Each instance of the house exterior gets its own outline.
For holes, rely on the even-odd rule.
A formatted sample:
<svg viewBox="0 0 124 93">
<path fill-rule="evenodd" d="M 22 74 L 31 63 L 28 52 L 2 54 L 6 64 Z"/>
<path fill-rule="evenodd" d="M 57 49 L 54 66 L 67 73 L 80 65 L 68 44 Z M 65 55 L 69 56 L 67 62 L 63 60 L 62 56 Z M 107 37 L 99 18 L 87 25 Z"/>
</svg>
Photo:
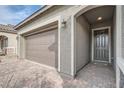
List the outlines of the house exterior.
<svg viewBox="0 0 124 93">
<path fill-rule="evenodd" d="M 75 76 L 79 70 L 83 68 L 84 66 L 90 62 L 104 62 L 112 65 L 116 73 L 116 83 L 117 87 L 124 87 L 124 46 L 123 42 L 124 38 L 123 26 L 124 22 L 124 6 L 119 6 L 95 5 L 82 5 L 62 6 L 52 5 L 50 6 L 45 6 L 14 27 L 18 32 L 18 54 L 19 58 L 21 58 L 42 64 L 49 67 L 56 68 L 58 72 L 65 74 L 72 77 L 76 77 Z"/>
<path fill-rule="evenodd" d="M 16 37 L 17 39 L 17 34 L 14 29 L 13 27 L 15 26 L 9 24 L 7 25 L 0 24 L 0 55 L 16 55 L 17 53 L 17 41 Z"/>
</svg>

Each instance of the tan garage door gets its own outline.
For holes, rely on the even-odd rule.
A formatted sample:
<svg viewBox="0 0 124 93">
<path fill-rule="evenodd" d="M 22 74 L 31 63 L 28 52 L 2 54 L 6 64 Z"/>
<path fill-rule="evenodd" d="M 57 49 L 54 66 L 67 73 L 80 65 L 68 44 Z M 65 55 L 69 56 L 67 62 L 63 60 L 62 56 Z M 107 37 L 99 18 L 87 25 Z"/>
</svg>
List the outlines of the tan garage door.
<svg viewBox="0 0 124 93">
<path fill-rule="evenodd" d="M 58 46 L 57 48 L 58 44 L 57 45 L 58 40 L 57 29 L 51 29 L 53 30 L 43 32 L 29 36 L 26 37 L 26 59 L 37 62 L 43 64 L 50 66 L 55 67 L 57 68 L 58 62 L 57 58 L 58 52 L 57 52 L 58 50 Z"/>
</svg>

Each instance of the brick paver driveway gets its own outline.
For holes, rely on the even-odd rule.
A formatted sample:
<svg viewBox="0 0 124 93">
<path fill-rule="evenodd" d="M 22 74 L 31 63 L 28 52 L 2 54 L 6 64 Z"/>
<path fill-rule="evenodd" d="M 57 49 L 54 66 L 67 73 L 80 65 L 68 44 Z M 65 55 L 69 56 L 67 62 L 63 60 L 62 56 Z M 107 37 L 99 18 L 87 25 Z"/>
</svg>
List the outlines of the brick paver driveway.
<svg viewBox="0 0 124 93">
<path fill-rule="evenodd" d="M 18 59 L 14 57 L 1 57 L 2 62 L 0 62 L 0 87 L 11 87 L 15 88 L 30 87 L 38 88 L 43 87 L 115 87 L 115 76 L 114 71 L 110 65 L 102 64 L 93 64 L 91 63 L 84 67 L 77 75 L 75 79 L 70 79 L 61 77 L 59 73 L 54 69 L 52 69 L 45 67 L 40 64 L 32 63 L 32 62 L 16 60 Z"/>
</svg>

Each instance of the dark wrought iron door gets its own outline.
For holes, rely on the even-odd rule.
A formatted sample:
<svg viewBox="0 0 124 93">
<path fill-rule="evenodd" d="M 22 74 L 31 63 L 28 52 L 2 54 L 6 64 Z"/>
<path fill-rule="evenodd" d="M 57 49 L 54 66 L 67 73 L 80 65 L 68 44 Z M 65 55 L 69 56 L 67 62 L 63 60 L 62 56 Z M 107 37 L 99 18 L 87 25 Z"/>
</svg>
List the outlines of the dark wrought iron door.
<svg viewBox="0 0 124 93">
<path fill-rule="evenodd" d="M 105 29 L 101 30 L 95 30 L 94 33 L 94 60 L 105 61 L 109 61 L 109 40 L 108 29 Z"/>
</svg>

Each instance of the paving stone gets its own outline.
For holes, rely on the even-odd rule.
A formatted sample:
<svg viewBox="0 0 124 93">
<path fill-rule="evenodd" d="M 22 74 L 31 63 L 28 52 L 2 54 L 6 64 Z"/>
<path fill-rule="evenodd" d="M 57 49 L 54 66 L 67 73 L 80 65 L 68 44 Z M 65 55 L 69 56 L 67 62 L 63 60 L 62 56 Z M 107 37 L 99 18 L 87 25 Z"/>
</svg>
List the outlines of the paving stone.
<svg viewBox="0 0 124 93">
<path fill-rule="evenodd" d="M 111 65 L 100 63 L 90 63 L 86 66 L 79 72 L 78 73 L 75 79 L 71 78 L 72 79 L 67 78 L 69 79 L 64 78 L 54 69 L 47 68 L 41 65 L 42 64 L 37 64 L 30 62 L 22 60 L 17 59 L 17 57 L 2 57 L 0 56 L 1 61 L 0 64 L 0 87 L 3 88 L 9 87 L 10 88 L 25 88 L 23 87 L 32 88 L 53 88 L 61 87 L 72 88 L 85 88 L 89 87 L 94 88 L 111 88 L 115 87 L 115 73 Z"/>
<path fill-rule="evenodd" d="M 66 80 L 64 86 L 65 87 L 74 87 L 74 85 L 77 85 L 78 87 L 89 88 L 114 88 L 116 87 L 115 80 L 115 74 L 114 70 L 111 65 L 102 63 L 90 63 L 86 66 L 78 73 L 76 78 L 74 79 L 76 80 L 68 80 L 68 84 Z"/>
</svg>

